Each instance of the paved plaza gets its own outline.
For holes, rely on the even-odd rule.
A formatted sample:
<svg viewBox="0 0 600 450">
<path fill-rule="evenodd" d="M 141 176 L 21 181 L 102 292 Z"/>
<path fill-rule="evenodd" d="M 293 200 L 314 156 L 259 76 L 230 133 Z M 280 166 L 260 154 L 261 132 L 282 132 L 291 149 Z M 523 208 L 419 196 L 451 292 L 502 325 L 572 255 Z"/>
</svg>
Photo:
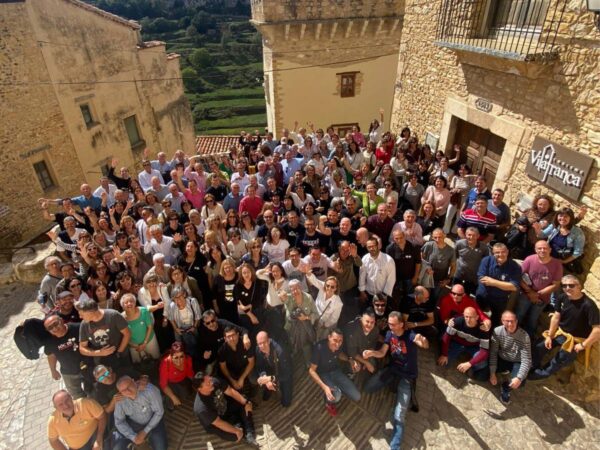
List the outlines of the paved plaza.
<svg viewBox="0 0 600 450">
<path fill-rule="evenodd" d="M 433 352 L 425 351 L 420 353 L 420 375 L 418 389 L 421 412 L 408 414 L 404 448 L 467 449 L 542 449 L 546 448 L 577 449 L 600 449 L 600 407 L 598 403 L 584 403 L 578 393 L 554 379 L 544 383 L 529 383 L 524 390 L 513 393 L 513 402 L 507 410 L 499 401 L 496 390 L 487 385 L 469 383 L 462 375 L 452 369 L 441 369 L 435 365 Z M 299 369 L 296 373 L 295 399 L 292 407 L 283 410 L 274 398 L 266 403 L 259 403 L 255 416 L 259 444 L 266 449 L 385 449 L 391 430 L 389 419 L 394 395 L 387 391 L 364 397 L 359 405 L 344 399 L 337 418 L 330 418 L 323 407 L 318 387 Z M 13 331 L 19 322 L 28 317 L 39 317 L 39 311 L 34 299 L 37 286 L 15 283 L 0 287 L 1 312 L 0 316 L 1 364 L 0 381 L 0 449 L 20 450 L 49 449 L 44 428 L 51 409 L 51 393 L 62 385 L 51 379 L 45 357 L 31 362 L 20 355 L 12 340 Z M 172 449 L 237 448 L 242 446 L 208 438 L 192 415 L 189 404 L 166 417 Z"/>
</svg>

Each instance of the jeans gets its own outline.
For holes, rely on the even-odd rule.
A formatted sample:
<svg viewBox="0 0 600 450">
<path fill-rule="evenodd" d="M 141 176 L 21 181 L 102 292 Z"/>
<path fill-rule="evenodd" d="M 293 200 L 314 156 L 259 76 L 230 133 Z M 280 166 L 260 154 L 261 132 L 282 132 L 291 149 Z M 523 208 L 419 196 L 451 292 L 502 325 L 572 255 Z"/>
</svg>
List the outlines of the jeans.
<svg viewBox="0 0 600 450">
<path fill-rule="evenodd" d="M 537 328 L 539 318 L 546 305 L 543 301 L 537 304 L 532 303 L 526 295 L 521 295 L 518 300 L 515 313 L 516 313 L 519 323 L 524 330 L 528 333 L 531 338 L 535 335 Z"/>
<path fill-rule="evenodd" d="M 448 360 L 449 362 L 456 359 L 463 353 L 469 354 L 471 358 L 477 355 L 480 351 L 479 346 L 468 346 L 462 345 L 455 341 L 451 341 L 449 346 L 448 353 Z M 483 381 L 487 378 L 487 371 L 485 370 L 488 364 L 487 358 L 472 367 L 473 373 L 474 378 Z"/>
<path fill-rule="evenodd" d="M 167 450 L 168 446 L 167 441 L 167 434 L 163 418 L 161 421 L 148 433 L 147 438 L 148 441 L 152 450 Z M 132 442 L 118 431 L 113 431 L 113 443 L 112 450 L 126 450 Z M 138 432 L 144 429 L 145 425 L 138 424 L 128 419 L 126 420 L 135 432 Z"/>
<path fill-rule="evenodd" d="M 334 401 L 329 401 L 326 397 L 326 402 L 331 404 L 338 403 L 341 399 L 342 394 L 344 394 L 352 400 L 356 402 L 360 401 L 361 395 L 358 389 L 351 379 L 349 379 L 347 375 L 343 373 L 340 369 L 339 369 L 323 374 L 319 374 L 321 379 L 326 385 L 330 387 L 335 398 Z"/>
<path fill-rule="evenodd" d="M 364 389 L 366 393 L 373 393 L 383 388 L 393 382 L 397 381 L 398 385 L 397 384 L 396 404 L 394 408 L 393 427 L 393 434 L 390 443 L 390 448 L 394 450 L 400 449 L 402 443 L 404 428 L 404 422 L 407 411 L 410 406 L 411 396 L 411 380 L 401 377 L 396 377 L 388 366 L 372 376 L 365 384 Z"/>
<path fill-rule="evenodd" d="M 541 364 L 545 355 L 552 350 L 545 347 L 545 340 L 540 340 L 534 348 L 533 363 L 533 369 L 540 369 L 545 376 L 549 376 L 563 368 L 573 363 L 576 359 L 578 354 L 575 351 L 567 352 L 561 349 L 552 359 L 549 363 L 545 365 L 541 370 Z M 562 346 L 566 340 L 566 336 L 557 336 L 552 341 L 552 349 Z"/>
</svg>

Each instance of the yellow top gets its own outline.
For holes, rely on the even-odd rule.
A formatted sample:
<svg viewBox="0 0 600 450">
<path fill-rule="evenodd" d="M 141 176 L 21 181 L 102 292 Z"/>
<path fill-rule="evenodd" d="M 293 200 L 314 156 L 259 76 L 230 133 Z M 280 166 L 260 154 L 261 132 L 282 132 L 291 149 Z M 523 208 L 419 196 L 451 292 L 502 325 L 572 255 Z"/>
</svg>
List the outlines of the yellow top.
<svg viewBox="0 0 600 450">
<path fill-rule="evenodd" d="M 53 439 L 62 438 L 69 448 L 78 449 L 85 445 L 96 431 L 99 419 L 105 410 L 93 399 L 82 398 L 73 401 L 74 405 L 74 414 L 70 420 L 63 416 L 60 412 L 56 411 L 49 417 L 47 430 L 49 439 Z"/>
</svg>

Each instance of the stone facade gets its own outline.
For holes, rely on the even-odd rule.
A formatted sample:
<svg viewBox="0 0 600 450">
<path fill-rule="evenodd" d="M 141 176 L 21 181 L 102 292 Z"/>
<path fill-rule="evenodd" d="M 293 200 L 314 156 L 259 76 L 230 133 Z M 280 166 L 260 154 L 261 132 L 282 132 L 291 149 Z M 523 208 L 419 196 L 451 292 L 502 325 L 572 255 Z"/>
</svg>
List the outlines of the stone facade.
<svg viewBox="0 0 600 450">
<path fill-rule="evenodd" d="M 95 8 L 77 0 L 29 0 L 25 2 L 12 2 L 0 4 L 0 26 L 3 57 L 8 61 L 0 70 L 2 103 L 0 138 L 3 145 L 0 155 L 4 170 L 3 189 L 0 198 L 0 233 L 3 246 L 13 246 L 38 234 L 46 225 L 38 213 L 36 199 L 40 197 L 59 197 L 78 193 L 80 182 L 86 181 L 95 187 L 103 170 L 113 157 L 119 158 L 121 164 L 134 168 L 144 147 L 172 154 L 178 147 L 193 152 L 194 144 L 193 123 L 189 106 L 183 92 L 178 55 L 166 53 L 164 42 L 141 42 L 139 25 Z M 54 186 L 44 190 L 32 166 L 41 160 L 45 163 Z M 135 123 L 140 138 L 136 145 L 132 145 L 124 123 L 129 117 L 128 124 Z M 90 112 L 86 123 L 82 107 Z"/>
<path fill-rule="evenodd" d="M 475 50 L 450 48 L 440 41 L 438 21 L 441 9 L 459 2 L 449 1 L 406 0 L 391 129 L 397 131 L 408 125 L 422 141 L 427 131 L 440 137 L 439 149 L 449 151 L 452 146 L 458 119 L 474 124 L 506 139 L 494 185 L 506 189 L 506 200 L 513 208 L 523 196 L 530 198 L 541 192 L 550 192 L 558 206 L 572 206 L 576 211 L 585 204 L 590 210 L 581 225 L 586 235 L 584 264 L 587 274 L 584 278 L 586 293 L 600 300 L 600 179 L 597 172 L 600 159 L 600 90 L 599 85 L 600 63 L 600 32 L 595 29 L 593 16 L 581 1 L 551 1 L 549 9 L 566 6 L 558 26 L 554 50 L 559 51 L 555 59 L 543 58 L 539 61 L 526 61 L 531 55 L 524 55 L 524 61 L 479 52 Z M 525 172 L 526 161 L 536 135 L 594 158 L 595 162 L 579 201 L 574 201 L 528 177 Z M 593 351 L 593 373 L 598 374 L 599 350 Z M 489 107 L 482 111 L 477 99 L 486 99 Z"/>
<path fill-rule="evenodd" d="M 304 127 L 309 121 L 320 127 L 358 123 L 364 130 L 373 119 L 378 117 L 380 108 L 384 108 L 386 128 L 389 122 L 397 63 L 397 54 L 402 26 L 403 0 L 361 2 L 346 0 L 286 0 L 252 0 L 252 23 L 263 35 L 263 56 L 268 127 L 277 134 L 285 127 L 292 127 L 295 121 Z M 356 73 L 355 95 L 351 97 L 341 97 L 341 73 Z"/>
</svg>

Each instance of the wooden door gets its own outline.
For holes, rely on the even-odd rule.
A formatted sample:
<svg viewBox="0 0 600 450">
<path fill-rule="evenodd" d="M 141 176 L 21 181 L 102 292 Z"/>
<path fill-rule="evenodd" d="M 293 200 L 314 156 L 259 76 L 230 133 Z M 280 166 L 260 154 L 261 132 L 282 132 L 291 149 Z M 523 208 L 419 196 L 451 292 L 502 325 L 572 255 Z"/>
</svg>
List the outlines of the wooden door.
<svg viewBox="0 0 600 450">
<path fill-rule="evenodd" d="M 459 119 L 455 136 L 454 143 L 461 144 L 466 151 L 461 158 L 461 162 L 468 164 L 472 169 L 473 173 L 483 175 L 486 179 L 488 186 L 492 186 L 494 182 L 506 140 L 494 134 L 487 130 L 465 121 Z"/>
</svg>

